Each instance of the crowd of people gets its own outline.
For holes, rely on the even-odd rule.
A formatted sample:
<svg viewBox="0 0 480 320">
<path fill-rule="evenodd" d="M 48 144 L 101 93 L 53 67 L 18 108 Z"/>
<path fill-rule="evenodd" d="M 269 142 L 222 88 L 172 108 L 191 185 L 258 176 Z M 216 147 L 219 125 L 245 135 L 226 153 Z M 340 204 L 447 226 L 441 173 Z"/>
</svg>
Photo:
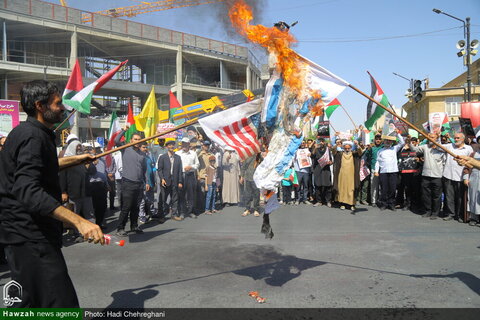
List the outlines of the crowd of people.
<svg viewBox="0 0 480 320">
<path fill-rule="evenodd" d="M 254 181 L 254 171 L 268 151 L 266 150 L 242 161 L 233 148 L 228 147 L 223 150 L 201 135 L 194 126 L 190 126 L 182 139 L 158 139 L 155 144 L 140 143 L 116 153 L 109 159 L 103 158 L 60 172 L 63 203 L 70 204 L 75 212 L 105 229 L 104 217 L 109 204 L 110 210 L 116 210 L 115 201 L 117 197 L 120 213 L 116 226 L 117 236 L 126 236 L 128 232 L 143 233 L 140 225 L 153 221 L 164 223 L 169 218 L 174 221 L 222 212 L 225 206 L 244 207 L 238 212 L 243 216 L 260 216 L 262 212 L 260 191 Z M 383 211 L 411 211 L 430 219 L 454 220 L 480 226 L 480 206 L 477 195 L 480 188 L 477 169 L 469 169 L 459 164 L 458 160 L 426 140 L 420 143 L 417 138 L 398 134 L 394 136 L 383 136 L 378 132 L 371 144 L 364 145 L 356 139 L 343 140 L 336 134 L 329 142 L 323 138 L 304 140 L 296 152 L 291 168 L 286 171 L 277 191 L 278 201 L 284 205 L 304 205 L 335 207 L 356 214 L 357 204 L 377 207 Z M 447 134 L 440 136 L 431 133 L 430 137 L 440 142 L 455 155 L 480 158 L 478 143 L 467 140 L 462 133 L 456 133 L 452 138 Z M 74 134 L 68 137 L 63 156 L 87 153 L 94 155 L 102 152 L 101 146 L 96 142 L 92 145 L 82 144 Z M 116 136 L 115 143 L 119 147 L 125 143 L 126 127 Z M 143 133 L 136 131 L 128 142 L 135 142 L 143 139 Z M 76 241 L 83 241 L 83 237 L 79 234 Z M 129 219 L 130 229 L 125 231 Z"/>
<path fill-rule="evenodd" d="M 113 222 L 118 236 L 126 236 L 128 220 L 131 233 L 143 233 L 141 225 L 150 221 L 166 222 L 168 217 L 172 222 L 220 212 L 226 206 L 244 207 L 237 212 L 242 216 L 260 216 L 263 212 L 261 205 L 261 193 L 254 180 L 255 171 L 269 151 L 264 144 L 261 153 L 242 160 L 233 148 L 221 149 L 191 126 L 178 143 L 175 139 L 158 140 L 156 144 L 146 145 L 141 132 L 132 133 L 130 141 L 125 140 L 126 127 L 114 138 L 117 146 L 130 142 L 132 146 L 123 148 L 109 156 L 97 157 L 103 150 L 99 143 L 82 143 L 73 133 L 68 137 L 66 147 L 58 154 L 52 129 L 62 118 L 64 110 L 58 88 L 46 80 L 28 82 L 21 90 L 21 105 L 29 117 L 6 137 L 0 137 L 0 244 L 10 266 L 12 278 L 22 284 L 26 299 L 15 306 L 78 306 L 78 300 L 61 251 L 63 229 L 70 226 L 77 232 L 76 241 L 86 241 L 104 244 L 105 217 L 108 208 L 112 211 L 120 209 L 118 220 Z M 397 132 L 396 136 L 376 134 L 373 144 L 364 145 L 355 138 L 346 141 L 336 134 L 330 143 L 320 136 L 302 142 L 276 192 L 278 200 L 284 205 L 312 205 L 317 211 L 320 206 L 335 207 L 356 214 L 356 203 L 380 208 L 381 212 L 409 210 L 430 219 L 456 220 L 480 227 L 480 147 L 476 139 L 468 139 L 461 133 L 439 135 L 430 132 L 429 139 L 420 142 L 414 137 L 404 137 Z M 49 285 L 56 294 L 44 295 L 42 288 Z M 0 254 L 1 262 L 5 262 L 4 254 Z M 264 214 L 264 226 L 269 216 Z M 52 277 L 58 280 L 51 284 Z"/>
</svg>

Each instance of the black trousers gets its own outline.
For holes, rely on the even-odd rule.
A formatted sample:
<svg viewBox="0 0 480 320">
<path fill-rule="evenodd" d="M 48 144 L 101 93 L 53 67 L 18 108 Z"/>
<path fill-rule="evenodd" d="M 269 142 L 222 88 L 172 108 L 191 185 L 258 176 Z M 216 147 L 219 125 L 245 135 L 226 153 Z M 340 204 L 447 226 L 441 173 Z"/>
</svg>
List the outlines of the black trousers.
<svg viewBox="0 0 480 320">
<path fill-rule="evenodd" d="M 204 212 L 205 210 L 206 199 L 205 184 L 205 179 L 198 179 L 197 181 L 196 179 L 195 192 L 195 200 L 194 211 L 196 214 L 200 214 Z"/>
<path fill-rule="evenodd" d="M 379 206 L 394 208 L 395 206 L 395 198 L 397 183 L 397 177 L 398 173 L 397 172 L 393 173 L 380 173 L 379 177 L 380 187 L 380 197 Z"/>
<path fill-rule="evenodd" d="M 293 187 L 293 185 L 289 185 L 291 186 L 282 186 L 283 200 L 284 203 L 288 203 L 291 202 L 291 194 Z"/>
<path fill-rule="evenodd" d="M 122 187 L 122 179 L 117 179 L 115 180 L 116 190 L 116 195 L 118 195 L 119 203 L 121 209 L 122 206 Z"/>
<path fill-rule="evenodd" d="M 463 183 L 459 181 L 454 181 L 443 177 L 442 179 L 444 198 L 443 207 L 443 211 L 445 216 L 451 216 L 458 219 L 462 213 L 463 217 L 463 206 L 464 188 L 462 187 Z"/>
<path fill-rule="evenodd" d="M 415 190 L 418 190 L 418 186 L 416 189 L 415 183 L 419 183 L 417 177 L 414 173 L 400 173 L 399 177 L 396 203 L 404 207 L 411 208 L 411 206 L 417 204 L 416 198 L 419 194 L 415 194 Z"/>
<path fill-rule="evenodd" d="M 116 181 L 114 180 L 107 179 L 108 185 L 110 189 L 109 194 L 109 205 L 110 209 L 113 209 L 114 207 L 114 202 L 116 194 Z"/>
<path fill-rule="evenodd" d="M 11 245 L 7 245 L 5 250 L 11 273 L 11 278 L 21 285 L 22 291 L 21 302 L 16 303 L 11 307 L 18 308 L 78 308 L 79 304 L 77 296 L 72 282 L 69 276 L 66 264 L 61 250 L 47 242 L 28 242 L 23 244 Z M 15 288 L 10 287 L 10 295 L 11 297 Z"/>
<path fill-rule="evenodd" d="M 159 213 L 160 217 L 164 217 L 169 213 L 171 208 L 172 214 L 172 216 L 177 215 L 179 215 L 178 208 L 178 201 L 179 191 L 178 186 L 169 185 L 171 186 L 161 187 L 161 203 L 159 200 Z M 170 203 L 167 203 L 167 200 L 169 196 L 170 198 Z M 162 205 L 162 209 L 160 209 L 161 207 Z"/>
<path fill-rule="evenodd" d="M 102 225 L 107 207 L 107 190 L 105 184 L 102 182 L 95 182 L 91 183 L 91 187 L 92 201 L 93 206 L 97 225 Z"/>
<path fill-rule="evenodd" d="M 122 179 L 122 203 L 117 230 L 124 230 L 130 214 L 130 226 L 133 231 L 138 225 L 138 221 L 139 207 L 141 199 L 143 195 L 143 182 L 134 182 L 126 179 Z"/>
<path fill-rule="evenodd" d="M 333 188 L 330 186 L 316 186 L 315 188 L 316 192 L 315 199 L 317 203 L 321 203 L 326 204 L 330 202 L 331 202 L 332 194 L 331 189 Z"/>
<path fill-rule="evenodd" d="M 195 173 L 191 172 L 192 173 L 184 173 L 184 181 L 183 188 L 179 192 L 179 212 L 185 216 L 192 214 L 193 210 L 193 206 L 195 199 L 195 195 L 196 177 Z"/>
<path fill-rule="evenodd" d="M 250 181 L 244 180 L 244 190 L 245 208 L 251 212 L 255 211 L 259 211 L 260 207 L 260 192 L 256 185 L 254 181 Z"/>
<path fill-rule="evenodd" d="M 437 178 L 422 176 L 422 195 L 425 212 L 427 214 L 431 214 L 434 216 L 438 216 L 440 211 L 442 190 L 442 178 Z"/>
</svg>

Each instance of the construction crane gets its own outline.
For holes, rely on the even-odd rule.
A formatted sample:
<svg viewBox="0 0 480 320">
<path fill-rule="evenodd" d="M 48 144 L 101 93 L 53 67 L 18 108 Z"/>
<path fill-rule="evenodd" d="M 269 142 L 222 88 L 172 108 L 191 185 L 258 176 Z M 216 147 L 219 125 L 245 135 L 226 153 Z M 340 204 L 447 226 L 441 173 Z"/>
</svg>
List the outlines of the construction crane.
<svg viewBox="0 0 480 320">
<path fill-rule="evenodd" d="M 66 0 L 60 0 L 61 5 L 64 7 L 68 6 Z"/>
<path fill-rule="evenodd" d="M 221 2 L 224 2 L 224 0 L 163 0 L 165 1 L 145 2 L 141 2 L 141 4 L 131 6 L 115 8 L 110 9 L 101 11 L 95 12 L 94 13 L 107 16 L 116 17 L 132 17 L 141 14 L 145 13 L 154 12 L 178 8 L 193 6 L 204 4 L 209 4 Z M 92 14 L 84 14 L 82 17 L 82 22 L 87 23 L 92 22 Z"/>
</svg>

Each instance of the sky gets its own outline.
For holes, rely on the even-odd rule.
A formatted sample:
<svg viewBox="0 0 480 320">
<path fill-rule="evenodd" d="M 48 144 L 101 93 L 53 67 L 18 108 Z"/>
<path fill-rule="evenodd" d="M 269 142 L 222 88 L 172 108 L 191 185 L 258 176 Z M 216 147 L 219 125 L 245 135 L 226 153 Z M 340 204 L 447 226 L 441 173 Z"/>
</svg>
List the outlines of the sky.
<svg viewBox="0 0 480 320">
<path fill-rule="evenodd" d="M 394 75 L 393 71 L 409 79 L 422 79 L 429 78 L 431 88 L 440 87 L 466 70 L 455 46 L 458 40 L 464 39 L 462 23 L 442 14 L 436 14 L 431 9 L 436 8 L 464 20 L 471 16 L 471 39 L 480 39 L 480 0 L 342 0 L 257 0 L 257 6 L 260 10 L 254 22 L 269 26 L 280 20 L 290 23 L 300 21 L 291 31 L 298 41 L 294 48 L 302 55 L 324 67 L 366 93 L 370 94 L 370 82 L 367 70 L 374 76 L 393 105 L 400 107 L 408 101 L 404 95 L 409 85 L 408 81 Z M 130 20 L 242 45 L 246 43 L 239 37 L 234 37 L 218 20 L 219 5 L 214 4 L 168 10 L 140 15 Z M 338 98 L 351 115 L 357 125 L 365 121 L 367 100 L 348 87 Z M 69 6 L 88 11 L 96 11 L 137 4 L 141 1 L 123 0 L 67 0 Z M 337 110 L 330 120 L 337 131 L 353 130 L 353 126 L 341 108 Z M 58 5 L 59 1 L 47 0 Z M 472 61 L 480 58 L 479 53 Z"/>
</svg>

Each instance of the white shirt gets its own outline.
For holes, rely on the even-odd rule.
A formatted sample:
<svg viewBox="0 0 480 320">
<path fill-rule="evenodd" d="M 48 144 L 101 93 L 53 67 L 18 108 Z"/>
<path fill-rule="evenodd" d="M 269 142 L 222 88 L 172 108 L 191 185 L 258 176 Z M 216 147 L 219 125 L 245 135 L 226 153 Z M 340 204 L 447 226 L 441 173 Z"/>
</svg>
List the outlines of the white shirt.
<svg viewBox="0 0 480 320">
<path fill-rule="evenodd" d="M 393 173 L 398 172 L 398 165 L 397 152 L 402 148 L 404 144 L 404 140 L 402 136 L 398 135 L 399 140 L 398 144 L 394 146 L 389 148 L 385 148 L 385 147 L 378 151 L 374 172 L 381 173 Z"/>
<path fill-rule="evenodd" d="M 444 177 L 450 180 L 457 181 L 461 181 L 464 167 L 460 166 L 453 158 L 449 153 L 447 156 L 443 172 L 443 177 Z M 442 145 L 457 155 L 471 156 L 474 152 L 472 147 L 468 145 L 465 145 L 460 148 L 456 148 L 454 143 L 446 145 Z"/>
<path fill-rule="evenodd" d="M 196 152 L 194 151 L 189 150 L 188 152 L 184 152 L 183 148 L 182 150 L 177 151 L 176 154 L 180 156 L 182 161 L 183 169 L 182 167 L 182 172 L 186 173 L 185 172 L 185 167 L 189 166 L 193 167 L 187 172 L 193 172 L 199 168 L 199 161 Z"/>
</svg>

